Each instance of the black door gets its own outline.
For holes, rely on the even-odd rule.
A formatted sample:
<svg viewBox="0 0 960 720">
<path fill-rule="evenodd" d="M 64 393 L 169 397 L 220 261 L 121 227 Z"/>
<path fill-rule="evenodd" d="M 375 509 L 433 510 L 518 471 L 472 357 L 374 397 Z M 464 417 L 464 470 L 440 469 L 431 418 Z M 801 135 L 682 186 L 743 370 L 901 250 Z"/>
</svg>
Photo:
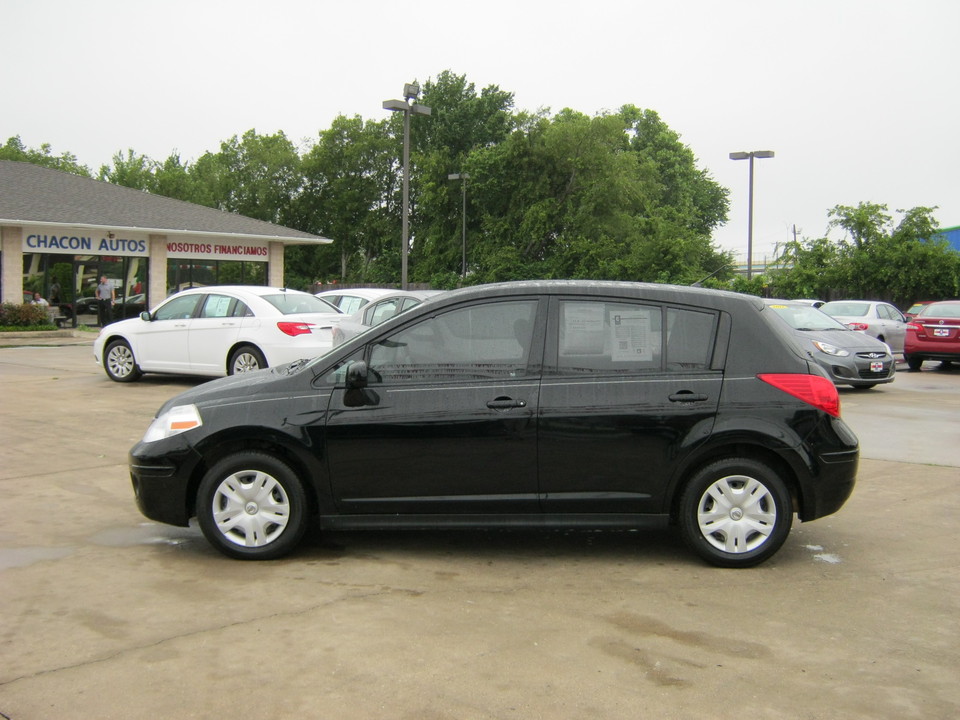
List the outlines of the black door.
<svg viewBox="0 0 960 720">
<path fill-rule="evenodd" d="M 536 456 L 538 395 L 542 341 L 536 344 L 539 300 L 529 299 L 474 303 L 422 319 L 371 342 L 366 351 L 369 384 L 360 403 L 341 383 L 332 392 L 326 428 L 326 450 L 333 494 L 341 514 L 428 514 L 539 513 Z"/>
<path fill-rule="evenodd" d="M 627 513 L 662 512 L 664 484 L 685 453 L 711 433 L 722 383 L 722 371 L 710 369 L 717 324 L 716 313 L 646 304 L 586 299 L 556 301 L 552 311 L 547 343 L 546 365 L 540 396 L 539 449 L 541 488 L 544 512 Z"/>
</svg>

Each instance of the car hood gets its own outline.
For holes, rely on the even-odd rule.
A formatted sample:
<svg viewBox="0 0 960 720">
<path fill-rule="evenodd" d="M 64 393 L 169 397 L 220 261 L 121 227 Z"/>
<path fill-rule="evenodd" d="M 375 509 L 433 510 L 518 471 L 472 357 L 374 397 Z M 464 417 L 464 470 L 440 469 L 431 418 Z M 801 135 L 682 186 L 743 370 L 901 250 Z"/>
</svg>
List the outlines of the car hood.
<svg viewBox="0 0 960 720">
<path fill-rule="evenodd" d="M 885 343 L 878 340 L 861 332 L 852 330 L 798 330 L 793 330 L 797 336 L 811 341 L 817 341 L 827 343 L 852 352 L 882 352 L 889 353 L 890 349 Z"/>
<path fill-rule="evenodd" d="M 266 369 L 253 371 L 211 380 L 181 393 L 168 400 L 158 411 L 158 415 L 172 407 L 193 404 L 198 406 L 213 405 L 242 398 L 247 399 L 251 396 L 282 391 L 290 381 L 292 376 L 298 375 L 306 361 L 297 362 Z"/>
</svg>

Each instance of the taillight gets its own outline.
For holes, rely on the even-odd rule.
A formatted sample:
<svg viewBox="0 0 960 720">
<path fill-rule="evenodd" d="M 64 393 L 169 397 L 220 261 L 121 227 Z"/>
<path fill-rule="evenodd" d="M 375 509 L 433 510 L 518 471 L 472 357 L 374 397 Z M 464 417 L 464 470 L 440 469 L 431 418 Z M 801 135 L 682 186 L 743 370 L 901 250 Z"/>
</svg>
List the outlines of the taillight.
<svg viewBox="0 0 960 720">
<path fill-rule="evenodd" d="M 851 322 L 845 324 L 849 329 L 859 331 L 864 331 L 868 330 L 869 326 L 868 324 L 860 322 Z"/>
<path fill-rule="evenodd" d="M 839 394 L 833 382 L 823 377 L 817 375 L 769 373 L 756 376 L 761 380 L 835 417 L 840 417 L 840 401 Z"/>
<path fill-rule="evenodd" d="M 313 324 L 304 322 L 278 322 L 277 326 L 280 331 L 290 336 L 295 336 L 309 334 L 312 332 Z"/>
</svg>

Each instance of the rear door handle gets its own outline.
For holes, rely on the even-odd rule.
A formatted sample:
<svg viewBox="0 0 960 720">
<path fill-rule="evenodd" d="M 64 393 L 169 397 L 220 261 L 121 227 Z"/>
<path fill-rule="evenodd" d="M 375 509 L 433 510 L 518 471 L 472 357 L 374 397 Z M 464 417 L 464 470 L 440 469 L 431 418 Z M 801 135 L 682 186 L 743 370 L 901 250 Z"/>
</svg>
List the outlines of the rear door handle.
<svg viewBox="0 0 960 720">
<path fill-rule="evenodd" d="M 495 399 L 487 402 L 486 405 L 489 409 L 498 410 L 505 410 L 526 407 L 526 402 L 522 400 L 518 400 L 506 397 L 499 397 Z"/>
<path fill-rule="evenodd" d="M 669 395 L 668 398 L 671 402 L 703 402 L 708 400 L 708 395 L 704 394 L 694 393 L 691 391 L 685 390 Z"/>
</svg>

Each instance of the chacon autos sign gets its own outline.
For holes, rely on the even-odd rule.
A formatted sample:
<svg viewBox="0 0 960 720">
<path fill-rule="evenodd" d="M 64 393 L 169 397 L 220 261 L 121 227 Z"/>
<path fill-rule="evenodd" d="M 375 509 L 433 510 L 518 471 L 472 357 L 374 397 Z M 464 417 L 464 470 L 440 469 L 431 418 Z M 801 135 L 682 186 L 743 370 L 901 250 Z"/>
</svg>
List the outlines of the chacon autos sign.
<svg viewBox="0 0 960 720">
<path fill-rule="evenodd" d="M 147 235 L 143 233 L 100 231 L 60 228 L 29 227 L 24 229 L 23 253 L 53 253 L 77 255 L 98 255 L 147 257 L 149 253 L 149 244 Z M 176 259 L 192 259 L 267 262 L 269 257 L 268 243 L 225 238 L 214 240 L 166 240 L 167 258 Z"/>
</svg>

